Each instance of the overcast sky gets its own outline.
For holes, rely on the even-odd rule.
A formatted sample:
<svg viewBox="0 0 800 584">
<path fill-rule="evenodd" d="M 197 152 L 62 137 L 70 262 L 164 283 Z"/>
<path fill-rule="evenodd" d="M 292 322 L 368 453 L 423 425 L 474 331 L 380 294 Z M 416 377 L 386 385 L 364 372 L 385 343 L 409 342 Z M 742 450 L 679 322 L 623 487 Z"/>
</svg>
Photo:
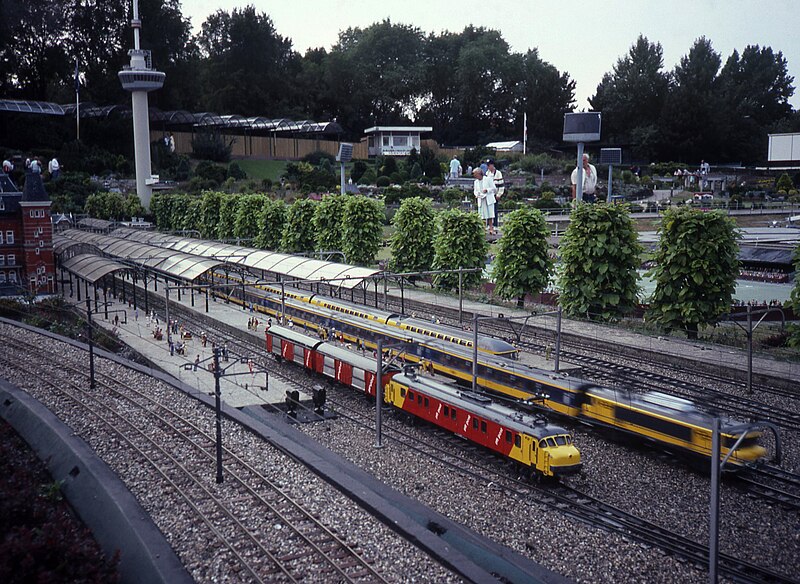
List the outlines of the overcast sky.
<svg viewBox="0 0 800 584">
<path fill-rule="evenodd" d="M 190 18 L 196 33 L 208 15 L 219 9 L 228 11 L 251 4 L 270 16 L 279 34 L 292 40 L 294 49 L 303 54 L 308 48 L 322 47 L 329 49 L 337 40 L 339 31 L 351 27 L 364 27 L 387 18 L 393 22 L 413 25 L 424 32 L 461 31 L 469 24 L 500 30 L 514 53 L 538 47 L 540 57 L 575 80 L 577 109 L 589 108 L 588 101 L 605 73 L 611 70 L 617 59 L 625 55 L 640 33 L 663 46 L 665 70 L 671 70 L 688 51 L 697 37 L 706 36 L 724 61 L 734 49 L 741 51 L 750 43 L 769 47 L 784 54 L 796 88 L 800 83 L 800 21 L 798 0 L 611 0 L 596 2 L 568 2 L 531 0 L 506 0 L 502 2 L 413 0 L 182 0 L 182 14 Z M 795 109 L 800 109 L 800 90 L 790 100 Z"/>
</svg>

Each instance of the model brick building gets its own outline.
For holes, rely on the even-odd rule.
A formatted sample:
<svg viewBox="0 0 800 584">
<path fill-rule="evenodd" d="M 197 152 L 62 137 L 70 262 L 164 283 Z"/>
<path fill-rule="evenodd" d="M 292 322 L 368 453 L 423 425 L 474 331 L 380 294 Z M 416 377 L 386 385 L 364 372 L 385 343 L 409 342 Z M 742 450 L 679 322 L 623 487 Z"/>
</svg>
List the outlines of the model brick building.
<svg viewBox="0 0 800 584">
<path fill-rule="evenodd" d="M 50 210 L 51 202 L 46 192 L 40 174 L 27 172 L 24 188 L 21 193 L 6 174 L 0 174 L 0 295 L 16 295 L 31 294 L 36 296 L 56 293 L 51 215 Z"/>
</svg>

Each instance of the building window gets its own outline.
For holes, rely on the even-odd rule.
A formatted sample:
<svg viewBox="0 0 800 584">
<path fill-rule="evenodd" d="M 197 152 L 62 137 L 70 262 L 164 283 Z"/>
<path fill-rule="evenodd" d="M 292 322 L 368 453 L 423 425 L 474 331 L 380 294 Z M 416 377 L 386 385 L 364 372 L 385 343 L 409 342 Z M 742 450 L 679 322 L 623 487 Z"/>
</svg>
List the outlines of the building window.
<svg viewBox="0 0 800 584">
<path fill-rule="evenodd" d="M 17 275 L 15 271 L 10 271 L 8 275 L 8 278 L 9 282 L 16 283 L 17 281 Z"/>
<path fill-rule="evenodd" d="M 407 147 L 408 145 L 408 137 L 406 136 L 394 136 L 393 139 L 394 146 L 399 147 Z"/>
<path fill-rule="evenodd" d="M 44 247 L 44 242 L 45 244 L 44 240 L 40 240 L 39 243 L 39 247 Z"/>
<path fill-rule="evenodd" d="M 35 211 L 34 210 L 31 210 L 30 209 L 29 214 L 32 219 L 35 215 Z"/>
<path fill-rule="evenodd" d="M 15 254 L 9 254 L 7 258 L 8 260 L 8 265 L 12 266 L 16 264 L 16 258 Z"/>
<path fill-rule="evenodd" d="M 389 136 L 384 136 L 383 135 L 382 140 L 383 147 L 390 147 L 391 143 L 390 145 L 391 137 Z"/>
<path fill-rule="evenodd" d="M 4 271 L 0 271 L 0 283 L 5 283 L 6 281 L 6 272 Z"/>
<path fill-rule="evenodd" d="M 37 246 L 37 248 L 35 248 L 35 255 L 40 255 L 40 250 Z"/>
<path fill-rule="evenodd" d="M 5 264 L 5 257 L 4 255 L 0 255 L 0 266 L 6 265 Z"/>
<path fill-rule="evenodd" d="M 6 232 L 6 241 L 9 245 L 14 243 L 14 232 L 10 230 Z"/>
</svg>

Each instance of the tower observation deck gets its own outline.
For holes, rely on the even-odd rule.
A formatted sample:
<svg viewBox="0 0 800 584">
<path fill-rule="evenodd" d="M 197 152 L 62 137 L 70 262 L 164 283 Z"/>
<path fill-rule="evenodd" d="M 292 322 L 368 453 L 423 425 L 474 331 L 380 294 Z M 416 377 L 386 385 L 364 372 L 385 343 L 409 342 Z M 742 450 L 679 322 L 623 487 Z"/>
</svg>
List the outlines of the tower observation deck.
<svg viewBox="0 0 800 584">
<path fill-rule="evenodd" d="M 159 180 L 151 174 L 148 92 L 160 89 L 163 86 L 166 74 L 152 68 L 150 52 L 140 49 L 140 32 L 142 24 L 138 12 L 138 0 L 133 0 L 133 16 L 131 23 L 134 33 L 134 48 L 129 50 L 130 64 L 117 74 L 124 89 L 132 93 L 132 107 L 137 193 L 144 207 L 148 209 L 152 193 L 152 186 Z"/>
</svg>

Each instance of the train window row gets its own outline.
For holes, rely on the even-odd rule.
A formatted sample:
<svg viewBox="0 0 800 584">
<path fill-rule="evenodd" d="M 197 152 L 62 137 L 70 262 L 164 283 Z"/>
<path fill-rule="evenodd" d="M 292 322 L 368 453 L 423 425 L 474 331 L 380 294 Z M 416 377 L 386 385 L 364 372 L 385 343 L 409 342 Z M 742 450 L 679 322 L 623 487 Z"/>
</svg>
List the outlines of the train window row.
<svg viewBox="0 0 800 584">
<path fill-rule="evenodd" d="M 456 416 L 457 410 L 454 408 L 450 408 L 449 406 L 445 405 L 443 409 L 444 409 L 444 415 L 445 417 L 449 417 L 453 420 L 456 420 Z"/>
<path fill-rule="evenodd" d="M 479 426 L 482 433 L 487 433 L 487 425 L 485 421 L 480 420 L 476 418 L 473 418 L 473 429 L 478 430 Z"/>
<path fill-rule="evenodd" d="M 516 434 L 509 430 L 505 430 L 505 438 L 506 442 L 510 444 L 512 441 L 512 436 L 515 447 L 521 447 L 521 436 L 518 434 Z"/>
<path fill-rule="evenodd" d="M 666 434 L 687 442 L 691 441 L 692 432 L 690 427 L 672 422 L 650 415 L 621 407 L 616 407 L 616 417 L 621 421 L 627 422 L 642 427 L 646 427 L 661 433 Z"/>
</svg>

